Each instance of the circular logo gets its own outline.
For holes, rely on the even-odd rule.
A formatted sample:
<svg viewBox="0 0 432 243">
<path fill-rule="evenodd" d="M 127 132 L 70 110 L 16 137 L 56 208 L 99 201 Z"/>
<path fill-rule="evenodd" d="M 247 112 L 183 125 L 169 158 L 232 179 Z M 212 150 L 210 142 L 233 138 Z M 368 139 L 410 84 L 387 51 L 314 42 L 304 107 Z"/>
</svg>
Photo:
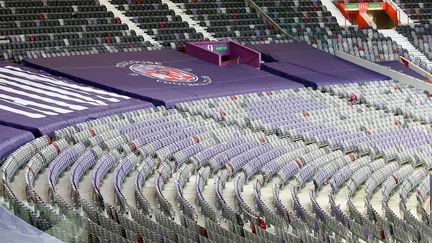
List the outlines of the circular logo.
<svg viewBox="0 0 432 243">
<path fill-rule="evenodd" d="M 191 73 L 175 68 L 158 65 L 135 64 L 129 67 L 131 71 L 137 74 L 151 78 L 164 81 L 173 82 L 181 82 L 192 83 L 198 81 L 198 77 Z"/>
<path fill-rule="evenodd" d="M 143 76 L 149 78 L 154 79 L 158 82 L 161 82 L 167 84 L 183 85 L 190 86 L 194 86 L 207 85 L 211 83 L 211 78 L 207 76 L 200 76 L 193 74 L 189 68 L 181 69 L 162 65 L 161 63 L 145 61 L 127 61 L 116 64 L 116 67 L 123 68 L 129 68 L 130 71 L 132 71 L 131 75 L 136 76 Z"/>
</svg>

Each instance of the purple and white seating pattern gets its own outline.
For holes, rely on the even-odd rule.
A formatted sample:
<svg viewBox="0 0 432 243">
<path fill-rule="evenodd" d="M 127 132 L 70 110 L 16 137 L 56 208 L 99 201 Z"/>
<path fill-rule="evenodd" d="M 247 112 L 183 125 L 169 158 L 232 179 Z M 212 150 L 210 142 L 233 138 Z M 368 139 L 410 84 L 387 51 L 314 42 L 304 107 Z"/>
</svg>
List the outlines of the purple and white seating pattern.
<svg viewBox="0 0 432 243">
<path fill-rule="evenodd" d="M 370 156 L 364 156 L 366 157 L 362 157 L 357 160 L 355 160 L 355 163 L 350 163 L 338 169 L 336 173 L 330 178 L 329 182 L 332 188 L 333 193 L 334 192 L 344 183 L 357 171 L 361 168 L 362 168 L 372 163 Z"/>
<path fill-rule="evenodd" d="M 407 165 L 407 166 L 402 167 L 398 170 L 394 172 L 391 176 L 384 181 L 382 185 L 382 192 L 384 199 L 384 200 L 388 199 L 389 195 L 397 185 L 398 185 L 405 181 L 406 178 L 412 173 L 413 173 L 414 169 L 411 165 Z"/>
<path fill-rule="evenodd" d="M 421 180 L 418 186 L 416 191 L 417 193 L 417 198 L 420 202 L 424 202 L 427 198 L 427 194 L 430 193 L 429 180 L 429 179 L 430 178 L 426 177 L 422 180 Z"/>
<path fill-rule="evenodd" d="M 408 197 L 408 194 L 414 189 L 421 183 L 423 179 L 427 177 L 427 173 L 425 169 L 421 167 L 421 169 L 416 170 L 407 177 L 402 183 L 400 187 L 399 193 L 401 200 L 401 202 L 406 202 Z"/>
<path fill-rule="evenodd" d="M 145 195 L 143 194 L 142 189 L 145 182 L 151 174 L 155 168 L 156 164 L 155 160 L 151 158 L 146 158 L 138 168 L 135 174 L 135 187 L 136 205 L 142 208 L 143 213 L 147 215 L 151 213 L 151 207 L 149 202 Z"/>
<path fill-rule="evenodd" d="M 66 140 L 59 140 L 59 141 L 51 144 L 43 149 L 30 159 L 26 167 L 25 172 L 25 181 L 29 191 L 30 196 L 37 197 L 35 193 L 33 188 L 34 182 L 39 173 L 47 166 L 51 164 L 55 159 L 57 155 L 61 154 L 62 150 L 65 150 L 68 146 Z"/>
<path fill-rule="evenodd" d="M 100 189 L 102 185 L 103 181 L 103 179 L 109 171 L 113 169 L 116 165 L 118 160 L 122 157 L 121 156 L 117 151 L 111 151 L 100 159 L 96 164 L 92 171 L 92 179 L 91 184 L 92 182 L 93 189 L 100 193 Z"/>
<path fill-rule="evenodd" d="M 340 150 L 336 150 L 338 151 L 331 152 L 315 159 L 313 160 L 305 166 L 300 170 L 297 176 L 297 181 L 298 181 L 300 185 L 302 185 L 307 181 L 312 178 L 313 178 L 315 174 L 318 178 L 318 169 L 330 163 L 335 160 L 343 159 L 343 154 Z"/>
<path fill-rule="evenodd" d="M 124 210 L 125 210 L 127 202 L 122 192 L 122 184 L 127 176 L 132 172 L 140 161 L 138 156 L 134 154 L 129 154 L 126 158 L 122 159 L 114 171 L 114 188 L 118 203 L 120 207 Z"/>
<path fill-rule="evenodd" d="M 86 150 L 86 151 L 82 153 L 82 154 L 76 161 L 72 166 L 70 170 L 71 172 L 70 179 L 71 183 L 72 193 L 75 199 L 79 193 L 78 189 L 79 183 L 86 171 L 87 171 L 92 167 L 95 165 L 99 158 L 100 158 L 104 155 L 104 151 L 99 147 L 94 147 L 94 148 Z"/>
<path fill-rule="evenodd" d="M 331 178 L 345 163 L 337 165 L 320 161 L 318 166 L 326 166 L 317 175 L 312 166 L 306 165 L 297 176 L 302 186 L 302 174 L 306 181 L 314 176 L 319 185 L 329 179 L 335 190 L 346 181 L 354 193 L 359 184 L 364 183 L 375 170 L 385 165 L 387 160 L 397 160 L 401 162 L 409 161 L 414 165 L 428 161 L 427 156 L 416 156 L 416 153 L 428 154 L 429 148 L 427 144 L 428 139 L 426 134 L 430 134 L 430 128 L 414 121 L 406 121 L 397 111 L 385 112 L 379 109 L 374 111 L 363 105 L 357 98 L 364 98 L 358 95 L 355 100 L 351 101 L 346 93 L 340 99 L 348 109 L 353 109 L 363 114 L 355 119 L 347 119 L 341 112 L 329 115 L 330 119 L 332 115 L 344 122 L 358 124 L 358 130 L 352 127 L 350 132 L 356 134 L 352 139 L 348 132 L 342 136 L 343 146 L 334 146 L 338 143 L 332 143 L 329 137 L 321 140 L 304 135 L 304 131 L 311 131 L 310 126 L 302 131 L 302 138 L 306 141 L 314 141 L 322 145 L 324 141 L 334 148 L 341 148 L 346 151 L 357 150 L 361 154 L 368 153 L 372 155 L 366 162 L 360 157 L 365 165 L 371 162 L 372 168 L 360 166 L 351 172 L 340 172 L 349 174 L 343 179 Z M 256 131 L 264 131 L 268 134 L 276 133 L 281 136 L 287 136 L 293 139 L 300 138 L 294 133 L 280 133 L 281 126 L 280 121 L 297 112 L 299 118 L 306 117 L 311 121 L 312 112 L 308 109 L 307 105 L 301 106 L 302 111 L 290 110 L 286 113 L 287 105 L 282 108 L 264 105 L 277 96 L 280 91 L 257 94 L 249 94 L 198 101 L 177 105 L 178 109 L 207 117 L 230 124 L 236 124 L 242 127 L 248 127 Z M 299 161 L 286 163 L 285 177 L 282 173 L 282 178 L 289 178 L 296 173 L 299 167 Z M 382 176 L 374 175 L 374 180 L 368 180 L 366 188 L 371 193 L 384 181 Z M 260 108 L 255 108 L 259 113 L 254 113 L 246 109 L 253 105 Z M 384 156 L 385 160 L 379 160 L 375 163 L 374 158 L 378 156 Z M 295 91 L 291 90 L 285 93 L 295 94 Z M 358 178 L 354 180 L 347 180 L 351 177 Z M 347 143 L 346 138 L 354 140 Z M 325 102 L 320 102 L 320 105 L 325 106 Z M 370 122 L 367 117 L 374 117 Z M 288 104 L 296 103 L 289 100 Z M 339 110 L 344 110 L 343 104 Z M 325 110 L 326 115 L 330 110 Z M 310 98 L 306 103 L 314 99 Z M 381 82 L 386 84 L 391 82 Z M 272 175 L 272 171 L 267 172 Z M 208 106 L 209 102 L 213 105 Z M 332 123 L 337 125 L 336 121 Z M 348 125 L 346 129 L 350 129 Z M 354 173 L 358 169 L 358 173 Z"/>
<path fill-rule="evenodd" d="M 385 161 L 382 159 L 378 159 L 367 165 L 357 170 L 351 177 L 348 182 L 348 187 L 351 195 L 352 194 L 353 194 L 361 184 L 363 184 L 372 173 L 385 165 Z"/>
<path fill-rule="evenodd" d="M 371 87 L 386 89 L 395 82 L 390 81 L 377 84 L 329 86 L 321 90 L 302 89 L 273 91 L 207 99 L 179 104 L 175 109 L 156 107 L 88 121 L 55 132 L 53 138 L 41 137 L 20 148 L 7 159 L 2 168 L 8 203 L 29 201 L 37 207 L 18 206 L 37 219 L 41 227 L 64 241 L 91 242 L 103 241 L 122 242 L 136 241 L 140 236 L 144 241 L 185 242 L 220 242 L 234 239 L 238 242 L 270 242 L 281 241 L 304 242 L 377 241 L 381 239 L 381 231 L 391 241 L 431 240 L 427 222 L 415 215 L 407 202 L 413 195 L 417 196 L 421 209 L 429 191 L 426 172 L 432 165 L 430 139 L 432 131 L 428 120 L 412 116 L 403 108 L 408 94 L 421 94 L 407 86 L 399 86 L 395 93 L 407 90 L 403 95 L 383 94 L 396 102 L 377 107 Z M 403 209 L 397 212 L 389 202 L 394 193 L 400 198 Z M 383 195 L 381 211 L 376 204 L 377 191 Z M 413 108 L 427 111 L 425 104 L 412 102 Z M 359 204 L 357 194 L 365 192 L 364 203 Z M 70 187 L 70 193 L 64 193 L 64 179 Z M 403 211 L 406 217 L 396 214 Z"/>
<path fill-rule="evenodd" d="M 388 176 L 390 176 L 398 170 L 399 170 L 400 166 L 397 162 L 393 162 L 389 164 L 387 164 L 383 167 L 373 172 L 371 176 L 366 180 L 365 185 L 365 189 L 367 196 L 368 198 L 376 188 L 376 187 L 382 183 L 386 180 Z"/>
<path fill-rule="evenodd" d="M 386 109 L 394 113 L 403 114 L 421 121 L 430 122 L 432 121 L 431 113 L 432 109 L 431 107 L 432 101 L 425 91 L 394 81 L 380 81 L 378 82 L 372 82 L 359 84 L 353 83 L 341 85 L 337 85 L 329 87 L 325 87 L 325 89 L 329 89 L 337 95 L 349 96 L 356 95 L 361 100 L 379 109 Z"/>
</svg>

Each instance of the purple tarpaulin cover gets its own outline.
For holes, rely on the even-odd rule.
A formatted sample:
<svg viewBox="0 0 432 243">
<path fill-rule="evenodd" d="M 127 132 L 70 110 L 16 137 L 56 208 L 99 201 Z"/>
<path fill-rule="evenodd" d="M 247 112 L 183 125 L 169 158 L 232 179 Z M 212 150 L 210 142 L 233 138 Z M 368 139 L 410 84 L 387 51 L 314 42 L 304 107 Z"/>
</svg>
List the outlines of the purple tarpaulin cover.
<svg viewBox="0 0 432 243">
<path fill-rule="evenodd" d="M 0 124 L 31 131 L 36 135 L 50 134 L 54 131 L 69 125 L 75 124 L 86 120 L 152 106 L 151 104 L 122 95 L 117 94 L 81 84 L 65 79 L 53 76 L 38 70 L 14 64 L 4 62 L 0 64 Z"/>
<path fill-rule="evenodd" d="M 399 72 L 406 74 L 418 79 L 423 80 L 426 78 L 398 61 L 387 61 L 385 62 L 378 62 L 378 64 Z"/>
<path fill-rule="evenodd" d="M 0 165 L 2 164 L 1 161 L 7 157 L 12 152 L 17 149 L 24 144 L 30 141 L 35 138 L 31 132 L 14 128 L 0 125 Z"/>
<path fill-rule="evenodd" d="M 269 62 L 262 65 L 263 69 L 281 76 L 290 78 L 294 80 L 308 84 L 315 84 L 315 86 L 320 86 L 332 84 L 358 82 L 366 82 L 384 80 L 390 79 L 390 78 L 357 65 L 320 50 L 304 43 L 290 43 L 286 44 L 279 44 L 257 45 L 251 47 L 261 52 L 263 61 L 272 59 L 275 62 Z"/>
<path fill-rule="evenodd" d="M 219 67 L 173 50 L 165 49 L 166 50 L 93 55 L 85 56 L 61 57 L 42 59 L 31 59 L 25 61 L 27 65 L 35 66 L 53 73 L 64 75 L 78 81 L 134 97 L 150 101 L 156 104 L 163 104 L 171 106 L 178 102 L 228 95 L 291 88 L 303 87 L 303 85 L 294 82 L 245 65 L 234 65 Z"/>
</svg>

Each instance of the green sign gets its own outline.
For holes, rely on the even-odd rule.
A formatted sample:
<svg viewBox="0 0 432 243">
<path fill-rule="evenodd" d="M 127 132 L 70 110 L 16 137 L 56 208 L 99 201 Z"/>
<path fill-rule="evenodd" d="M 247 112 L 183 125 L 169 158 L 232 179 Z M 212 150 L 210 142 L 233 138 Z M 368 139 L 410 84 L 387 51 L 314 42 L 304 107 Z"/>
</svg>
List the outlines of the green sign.
<svg viewBox="0 0 432 243">
<path fill-rule="evenodd" d="M 368 6 L 368 8 L 382 8 L 380 3 L 369 3 Z"/>
<path fill-rule="evenodd" d="M 220 51 L 220 52 L 224 51 L 228 51 L 228 46 L 226 45 L 221 45 L 219 46 L 215 46 L 214 50 L 216 51 Z"/>
<path fill-rule="evenodd" d="M 346 5 L 345 3 L 345 8 L 350 9 L 357 9 L 358 8 L 358 4 L 356 3 L 347 3 Z"/>
<path fill-rule="evenodd" d="M 345 9 L 354 10 L 360 9 L 360 7 L 365 10 L 367 5 L 367 9 L 382 9 L 381 3 L 360 3 L 362 4 L 356 3 L 347 3 L 343 5 L 345 5 Z"/>
</svg>

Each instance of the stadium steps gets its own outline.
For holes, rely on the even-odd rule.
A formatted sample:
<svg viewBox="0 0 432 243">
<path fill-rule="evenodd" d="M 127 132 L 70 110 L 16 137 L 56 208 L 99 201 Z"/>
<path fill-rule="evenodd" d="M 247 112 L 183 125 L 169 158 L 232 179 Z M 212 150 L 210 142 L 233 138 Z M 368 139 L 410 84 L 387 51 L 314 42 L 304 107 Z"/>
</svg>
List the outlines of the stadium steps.
<svg viewBox="0 0 432 243">
<path fill-rule="evenodd" d="M 14 177 L 12 182 L 11 185 L 12 191 L 14 192 L 17 199 L 22 202 L 26 202 L 27 200 L 26 191 L 25 176 L 25 171 L 24 169 L 20 169 Z"/>
<path fill-rule="evenodd" d="M 156 196 L 156 192 L 155 183 L 154 183 L 156 179 L 156 172 L 152 173 L 146 181 L 142 189 L 142 191 L 149 203 L 151 208 L 158 208 L 158 204 Z"/>
<path fill-rule="evenodd" d="M 416 197 L 417 194 L 413 192 L 408 196 L 408 199 L 406 203 L 407 207 L 411 212 L 417 219 L 417 220 L 421 220 L 421 214 L 420 216 L 417 212 L 417 206 L 423 206 L 419 204 Z"/>
<path fill-rule="evenodd" d="M 204 225 L 204 221 L 203 217 L 200 217 L 199 212 L 200 209 L 198 204 L 197 203 L 195 188 L 196 176 L 198 175 L 196 173 L 190 175 L 189 180 L 186 184 L 183 190 L 183 194 L 185 198 L 191 205 L 197 213 L 197 221 L 200 225 Z"/>
<path fill-rule="evenodd" d="M 336 18 L 337 22 L 340 26 L 351 26 L 351 23 L 345 17 L 337 7 L 332 0 L 321 0 L 322 3 L 331 14 Z"/>
<path fill-rule="evenodd" d="M 100 0 L 100 4 L 105 6 L 107 9 L 107 11 L 111 11 L 114 15 L 115 17 L 119 17 L 122 23 L 126 24 L 129 28 L 130 30 L 134 30 L 137 35 L 142 35 L 145 41 L 149 41 L 152 45 L 156 47 L 160 47 L 160 44 L 152 37 L 146 33 L 145 33 L 143 29 L 139 28 L 139 26 L 135 23 L 130 20 L 124 13 L 119 10 L 108 0 Z"/>
<path fill-rule="evenodd" d="M 127 203 L 130 207 L 137 208 L 135 196 L 135 191 L 131 189 L 134 188 L 135 185 L 134 184 L 135 180 L 134 173 L 130 173 L 130 175 L 126 177 L 123 184 L 122 185 L 122 191 L 125 197 Z"/>
<path fill-rule="evenodd" d="M 181 16 L 182 20 L 186 21 L 189 25 L 191 27 L 195 29 L 198 33 L 202 33 L 205 39 L 209 39 L 211 41 L 217 41 L 217 39 L 210 34 L 207 30 L 207 29 L 199 25 L 199 23 L 193 19 L 187 14 L 186 14 L 185 10 L 181 8 L 173 2 L 170 0 L 161 0 L 161 2 L 168 5 L 169 9 L 170 9 L 174 11 L 176 15 Z"/>
<path fill-rule="evenodd" d="M 113 186 L 114 176 L 114 170 L 113 170 L 109 172 L 104 179 L 103 178 L 102 185 L 100 191 L 103 197 L 105 203 L 107 203 L 111 205 L 116 205 L 115 199 L 115 195 Z"/>
<path fill-rule="evenodd" d="M 70 170 L 68 170 L 64 172 L 64 173 L 58 180 L 57 188 L 57 192 L 69 205 L 73 205 L 74 204 L 73 199 L 71 194 L 72 188 L 70 181 Z"/>
<path fill-rule="evenodd" d="M 431 61 L 422 53 L 415 47 L 412 45 L 408 39 L 393 29 L 384 29 L 380 30 L 377 30 L 385 36 L 390 38 L 395 41 L 405 49 L 409 52 L 410 56 L 414 56 L 414 59 L 419 59 L 427 64 L 428 67 L 432 68 L 432 61 Z"/>
<path fill-rule="evenodd" d="M 163 195 L 165 199 L 167 199 L 170 204 L 171 204 L 175 217 L 174 219 L 176 223 L 180 224 L 180 215 L 182 214 L 177 202 L 177 193 L 176 188 L 175 177 L 171 177 L 165 183 L 165 185 L 162 191 L 162 195 Z"/>
<path fill-rule="evenodd" d="M 92 174 L 91 172 L 87 172 L 89 173 L 85 174 L 80 182 L 78 190 L 81 198 L 90 203 L 94 202 L 93 201 L 93 189 L 91 184 Z"/>
</svg>

